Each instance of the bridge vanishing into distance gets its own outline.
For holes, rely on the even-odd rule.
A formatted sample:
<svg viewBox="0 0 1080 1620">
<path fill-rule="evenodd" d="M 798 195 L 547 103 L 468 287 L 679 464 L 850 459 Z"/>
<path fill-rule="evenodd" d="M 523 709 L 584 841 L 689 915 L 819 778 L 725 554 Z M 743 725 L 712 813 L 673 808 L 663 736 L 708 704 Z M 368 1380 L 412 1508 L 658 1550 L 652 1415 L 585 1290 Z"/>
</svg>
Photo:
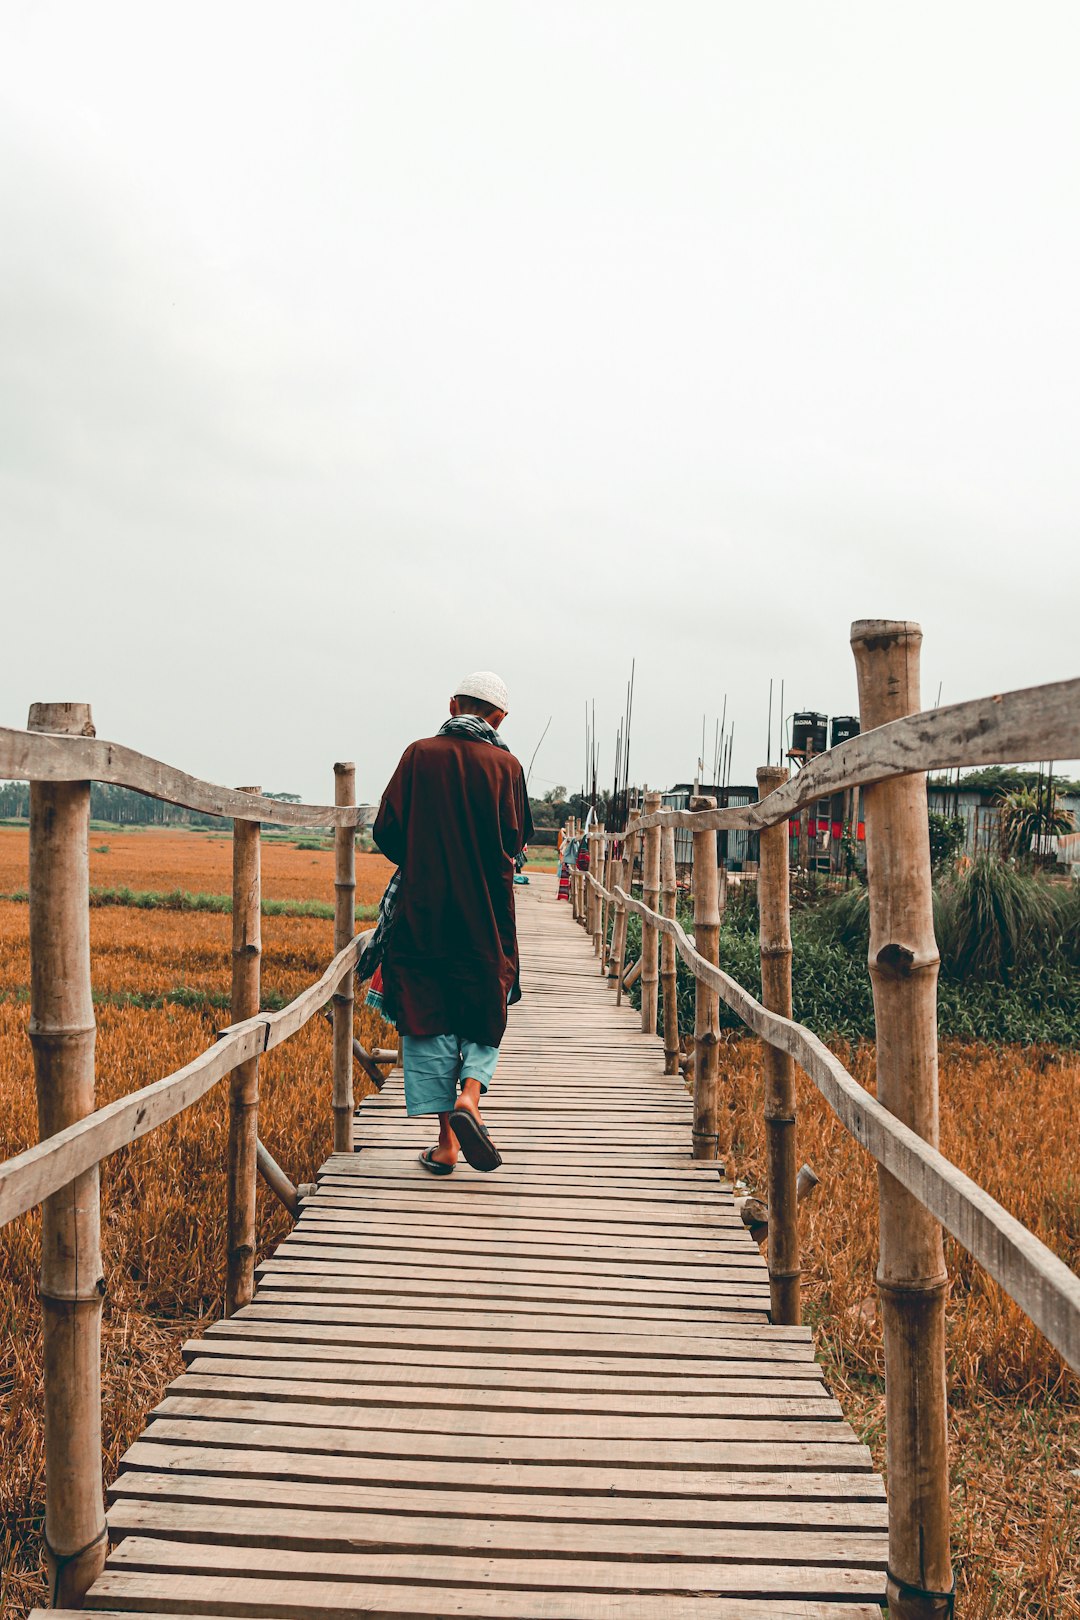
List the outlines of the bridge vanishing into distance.
<svg viewBox="0 0 1080 1620">
<path fill-rule="evenodd" d="M 756 805 L 665 810 L 648 798 L 622 830 L 591 829 L 589 870 L 575 873 L 572 907 L 542 878 L 518 894 L 524 982 L 485 1112 L 506 1161 L 496 1175 L 426 1176 L 416 1161 L 431 1126 L 406 1118 L 397 1071 L 384 1082 L 376 1054 L 357 1054 L 382 1089 L 353 1107 L 354 975 L 366 936 L 354 936 L 355 829 L 363 820 L 351 766 L 335 766 L 335 806 L 298 806 L 207 783 L 95 737 L 85 705 L 35 705 L 27 731 L 0 729 L 0 775 L 31 781 L 31 1021 L 42 1141 L 0 1167 L 0 1226 L 41 1204 L 48 1559 L 53 1612 L 333 1620 L 355 1615 L 486 1620 L 864 1620 L 927 1620 L 953 1612 L 946 1433 L 943 1229 L 963 1243 L 1075 1368 L 1080 1366 L 1080 1278 L 937 1150 L 936 975 L 923 773 L 941 767 L 1080 756 L 1080 680 L 919 713 L 917 626 L 866 620 L 852 629 L 864 730 L 794 778 L 763 768 Z M 95 1108 L 87 863 L 90 780 L 111 781 L 233 819 L 233 1024 L 193 1063 L 103 1108 Z M 98 1163 L 180 1113 L 225 1080 L 230 1101 L 226 1315 L 185 1347 L 186 1371 L 165 1392 L 102 1498 Z M 889 1493 L 826 1385 L 800 1312 L 794 1063 L 878 1164 Z M 791 1013 L 787 822 L 800 806 L 858 785 L 864 792 L 879 1081 L 871 1096 Z M 335 958 L 320 979 L 280 1012 L 259 1009 L 259 822 L 335 828 Z M 334 1151 L 311 1186 L 294 1187 L 258 1143 L 257 1064 L 332 1001 Z M 742 1221 L 718 1157 L 717 1019 L 721 999 L 764 1041 L 768 1246 L 765 1258 Z M 715 833 L 738 826 L 760 833 L 761 1000 L 727 975 L 719 961 Z M 296 1219 L 291 1235 L 256 1269 L 255 1184 L 260 1170 Z M 676 954 L 697 983 L 691 1095 L 677 1072 Z M 675 918 L 673 830 L 694 834 L 694 937 Z M 628 920 L 642 925 L 640 1016 L 623 1006 Z"/>
<path fill-rule="evenodd" d="M 94 1608 L 159 1614 L 477 1616 L 540 1620 L 595 1616 L 878 1619 L 886 1556 L 885 1487 L 822 1379 L 808 1328 L 770 1325 L 768 1272 L 714 1163 L 688 1159 L 692 1106 L 680 1077 L 664 1077 L 658 1039 L 614 999 L 549 877 L 518 891 L 524 999 L 513 1012 L 485 1115 L 506 1162 L 497 1173 L 433 1178 L 416 1163 L 432 1123 L 405 1117 L 400 1070 L 356 1111 L 355 1152 L 328 1159 L 292 1233 L 260 1269 L 253 1301 L 185 1347 L 187 1371 L 169 1387 L 109 1491 L 110 1557 L 86 1598 Z"/>
</svg>

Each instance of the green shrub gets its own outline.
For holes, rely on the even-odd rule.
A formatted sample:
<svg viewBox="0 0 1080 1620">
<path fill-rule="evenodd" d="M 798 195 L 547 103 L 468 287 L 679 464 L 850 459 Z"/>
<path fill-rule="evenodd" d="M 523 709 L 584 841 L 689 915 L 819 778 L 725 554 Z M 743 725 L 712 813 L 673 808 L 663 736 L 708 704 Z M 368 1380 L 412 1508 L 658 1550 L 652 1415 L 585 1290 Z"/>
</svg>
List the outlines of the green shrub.
<svg viewBox="0 0 1080 1620">
<path fill-rule="evenodd" d="M 991 857 L 980 857 L 968 870 L 941 883 L 934 892 L 935 927 L 942 959 L 938 993 L 939 1027 L 943 1035 L 969 1040 L 1080 1047 L 1080 888 L 1051 885 Z M 869 905 L 867 892 L 860 884 L 792 913 L 794 1015 L 823 1039 L 874 1038 L 873 992 L 868 970 Z M 720 936 L 720 966 L 745 989 L 760 998 L 756 895 L 751 884 L 732 889 Z M 680 1031 L 688 1035 L 693 1030 L 695 986 L 691 971 L 679 960 L 677 983 Z M 627 961 L 640 953 L 641 919 L 629 918 Z M 721 1028 L 741 1031 L 742 1021 L 721 1002 Z M 641 1007 L 640 979 L 630 994 L 634 1006 Z M 687 905 L 680 912 L 685 927 L 692 932 Z"/>
</svg>

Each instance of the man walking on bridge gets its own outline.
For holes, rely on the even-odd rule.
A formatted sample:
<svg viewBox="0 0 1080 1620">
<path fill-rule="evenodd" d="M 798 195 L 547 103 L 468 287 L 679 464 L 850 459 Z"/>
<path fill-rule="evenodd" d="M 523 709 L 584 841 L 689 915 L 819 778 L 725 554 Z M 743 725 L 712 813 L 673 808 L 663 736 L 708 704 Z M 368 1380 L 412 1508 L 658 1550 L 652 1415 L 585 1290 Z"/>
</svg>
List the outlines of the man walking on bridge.
<svg viewBox="0 0 1080 1620">
<path fill-rule="evenodd" d="M 433 1175 L 451 1175 L 460 1151 L 475 1170 L 492 1171 L 503 1162 L 480 1115 L 479 1103 L 494 1074 L 509 1005 L 521 999 L 514 901 L 514 860 L 533 833 L 523 768 L 497 733 L 510 705 L 506 685 L 497 675 L 487 671 L 471 674 L 458 684 L 450 704 L 450 716 L 435 737 L 419 740 L 407 748 L 384 794 L 373 830 L 375 844 L 399 867 L 380 920 L 384 1006 L 401 1034 L 407 1113 L 440 1116 L 439 1142 L 421 1153 L 420 1162 Z"/>
</svg>

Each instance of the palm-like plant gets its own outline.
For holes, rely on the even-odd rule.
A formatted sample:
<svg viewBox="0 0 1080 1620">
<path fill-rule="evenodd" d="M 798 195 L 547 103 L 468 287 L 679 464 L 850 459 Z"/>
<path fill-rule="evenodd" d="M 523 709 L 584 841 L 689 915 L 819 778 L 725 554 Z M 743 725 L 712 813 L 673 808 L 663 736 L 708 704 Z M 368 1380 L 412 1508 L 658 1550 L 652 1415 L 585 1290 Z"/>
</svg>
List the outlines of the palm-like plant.
<svg viewBox="0 0 1080 1620">
<path fill-rule="evenodd" d="M 1030 788 L 1018 788 L 1002 795 L 998 801 L 1002 844 L 1006 854 L 1021 855 L 1029 853 L 1037 837 L 1067 832 L 1073 829 L 1074 819 L 1072 813 L 1065 809 L 1055 794 L 1049 803 Z"/>
</svg>

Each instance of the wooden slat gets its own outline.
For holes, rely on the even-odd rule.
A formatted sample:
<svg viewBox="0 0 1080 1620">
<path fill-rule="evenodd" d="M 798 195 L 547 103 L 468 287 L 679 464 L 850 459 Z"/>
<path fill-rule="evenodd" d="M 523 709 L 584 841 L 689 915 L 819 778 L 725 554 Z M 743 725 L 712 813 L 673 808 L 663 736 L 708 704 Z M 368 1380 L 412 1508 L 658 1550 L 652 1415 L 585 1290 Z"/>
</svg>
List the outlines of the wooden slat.
<svg viewBox="0 0 1080 1620">
<path fill-rule="evenodd" d="M 749 1463 L 740 1469 L 639 1466 L 596 1466 L 585 1463 L 472 1459 L 465 1473 L 456 1457 L 373 1456 L 362 1451 L 308 1450 L 252 1443 L 266 1437 L 263 1431 L 241 1425 L 179 1425 L 160 1422 L 130 1448 L 123 1463 L 133 1468 L 188 1472 L 197 1467 L 218 1476 L 241 1474 L 295 1481 L 362 1484 L 367 1488 L 439 1488 L 477 1492 L 515 1492 L 542 1499 L 552 1494 L 571 1494 L 582 1499 L 632 1497 L 645 1499 L 712 1502 L 743 1496 L 768 1500 L 884 1502 L 883 1481 L 867 1467 L 839 1469 L 828 1464 L 804 1467 Z"/>
<path fill-rule="evenodd" d="M 739 1476 L 740 1492 L 724 1496 L 666 1497 L 651 1495 L 485 1491 L 481 1497 L 484 1515 L 490 1519 L 575 1521 L 624 1525 L 707 1525 L 716 1529 L 747 1527 L 759 1532 L 775 1526 L 879 1531 L 887 1526 L 886 1502 L 815 1497 L 755 1495 L 753 1475 Z M 362 1511 L 405 1519 L 415 1516 L 474 1519 L 477 1500 L 469 1481 L 456 1490 L 433 1487 L 409 1490 L 344 1482 L 316 1483 L 273 1477 L 272 1471 L 224 1473 L 221 1452 L 194 1448 L 183 1454 L 201 1472 L 123 1472 L 108 1492 L 111 1503 L 126 1499 L 186 1501 L 225 1506 L 236 1504 L 343 1511 Z"/>
<path fill-rule="evenodd" d="M 467 1582 L 510 1589 L 681 1592 L 726 1595 L 786 1594 L 799 1597 L 880 1598 L 885 1588 L 878 1568 L 839 1564 L 739 1563 L 578 1559 L 565 1556 L 489 1557 L 478 1551 L 473 1557 L 422 1552 L 422 1573 L 412 1552 L 351 1552 L 229 1545 L 130 1536 L 121 1541 L 109 1558 L 113 1568 L 138 1568 L 157 1574 L 177 1572 L 217 1573 L 248 1577 L 269 1573 L 385 1583 L 416 1582 L 419 1573 L 425 1583 L 454 1584 Z M 769 1557 L 759 1537 L 759 1549 Z"/>
<path fill-rule="evenodd" d="M 446 1585 L 383 1585 L 282 1578 L 210 1578 L 110 1569 L 99 1579 L 100 1598 L 94 1607 L 102 1617 L 123 1615 L 125 1620 L 159 1620 L 162 1615 L 199 1614 L 210 1620 L 248 1620 L 252 1616 L 281 1620 L 355 1620 L 360 1614 L 378 1620 L 444 1620 L 451 1613 L 455 1620 L 882 1620 L 879 1604 L 785 1600 L 780 1604 L 736 1598 L 545 1591 L 537 1592 Z M 62 1613 L 66 1620 L 74 1620 L 77 1611 L 35 1611 L 32 1620 L 49 1620 Z"/>
</svg>

